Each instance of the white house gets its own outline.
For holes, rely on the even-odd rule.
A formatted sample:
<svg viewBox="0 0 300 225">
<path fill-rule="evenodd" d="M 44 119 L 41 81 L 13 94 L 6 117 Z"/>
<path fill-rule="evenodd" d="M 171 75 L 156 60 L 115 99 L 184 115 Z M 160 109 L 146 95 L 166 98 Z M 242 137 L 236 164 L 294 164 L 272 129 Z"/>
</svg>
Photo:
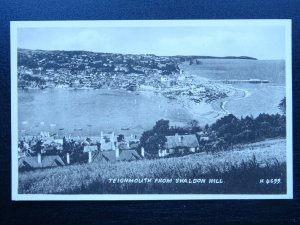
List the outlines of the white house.
<svg viewBox="0 0 300 225">
<path fill-rule="evenodd" d="M 192 134 L 188 135 L 180 135 L 176 134 L 173 136 L 166 136 L 167 141 L 166 142 L 163 149 L 160 149 L 158 153 L 159 157 L 163 157 L 176 152 L 177 151 L 178 153 L 191 152 L 195 152 L 199 151 L 199 143 L 197 139 L 196 135 Z"/>
</svg>

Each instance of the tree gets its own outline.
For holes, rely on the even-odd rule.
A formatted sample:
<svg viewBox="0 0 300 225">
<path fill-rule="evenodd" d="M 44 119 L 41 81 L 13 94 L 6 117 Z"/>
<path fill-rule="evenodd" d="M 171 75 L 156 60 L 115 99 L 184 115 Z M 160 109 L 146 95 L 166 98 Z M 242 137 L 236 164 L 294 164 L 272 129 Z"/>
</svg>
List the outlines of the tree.
<svg viewBox="0 0 300 225">
<path fill-rule="evenodd" d="M 74 151 L 73 146 L 72 142 L 68 141 L 67 141 L 65 137 L 63 137 L 63 152 L 70 153 L 71 153 L 71 152 L 73 149 Z"/>
<path fill-rule="evenodd" d="M 153 135 L 155 136 L 150 136 L 146 143 L 144 147 L 147 152 L 151 154 L 158 154 L 158 150 L 162 148 L 165 144 L 167 140 L 165 136 L 161 135 Z"/>
<path fill-rule="evenodd" d="M 286 114 L 286 97 L 284 97 L 279 104 L 278 107 L 282 112 L 285 116 Z"/>
<path fill-rule="evenodd" d="M 192 133 L 198 132 L 200 130 L 199 123 L 197 120 L 192 120 L 189 122 L 189 126 Z"/>
<path fill-rule="evenodd" d="M 145 147 L 146 144 L 148 140 L 152 135 L 153 137 L 153 131 L 151 130 L 147 130 L 149 131 L 144 131 L 141 136 L 140 141 L 140 145 Z"/>
<path fill-rule="evenodd" d="M 140 147 L 144 147 L 145 151 L 151 154 L 158 154 L 159 149 L 161 149 L 165 144 L 167 140 L 165 136 L 169 134 L 170 131 L 169 126 L 169 121 L 167 120 L 162 120 L 164 119 L 157 121 L 155 125 L 152 130 L 144 131 L 140 139 Z"/>
<path fill-rule="evenodd" d="M 153 130 L 153 132 L 159 135 L 168 135 L 169 131 L 169 121 L 167 120 L 160 119 L 162 120 L 157 121 L 155 126 L 154 126 L 152 130 Z"/>
<path fill-rule="evenodd" d="M 40 140 L 38 140 L 35 144 L 32 149 L 33 151 L 33 155 L 38 155 L 36 154 L 41 153 L 43 146 L 42 145 L 42 141 Z"/>
<path fill-rule="evenodd" d="M 125 141 L 124 140 L 124 136 L 125 135 L 122 134 L 118 135 L 117 140 L 119 142 Z"/>
<path fill-rule="evenodd" d="M 230 115 L 225 116 L 220 119 L 217 120 L 212 126 L 212 128 L 215 130 L 219 130 L 217 129 L 224 125 L 234 123 L 238 120 L 233 114 L 228 114 Z"/>
<path fill-rule="evenodd" d="M 191 120 L 189 123 L 189 124 L 191 128 L 198 127 L 199 126 L 199 122 L 196 120 Z"/>
</svg>

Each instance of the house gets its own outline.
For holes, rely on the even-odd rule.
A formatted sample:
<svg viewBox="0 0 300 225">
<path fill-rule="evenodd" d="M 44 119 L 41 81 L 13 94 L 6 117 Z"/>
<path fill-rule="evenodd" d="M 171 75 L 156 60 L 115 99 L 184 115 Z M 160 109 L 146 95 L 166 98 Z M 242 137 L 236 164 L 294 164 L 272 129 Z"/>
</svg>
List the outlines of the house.
<svg viewBox="0 0 300 225">
<path fill-rule="evenodd" d="M 101 151 L 104 151 L 115 150 L 116 145 L 117 141 L 117 137 L 115 136 L 114 132 L 109 133 L 108 136 L 110 137 L 105 136 L 101 130 L 100 141 L 100 145 L 101 143 L 100 147 Z"/>
<path fill-rule="evenodd" d="M 120 150 L 117 148 L 114 152 L 113 150 L 107 151 L 96 151 L 92 152 L 92 162 L 108 162 L 127 161 L 132 161 L 139 160 L 143 159 L 143 156 L 139 154 L 136 150 L 128 149 L 124 150 Z"/>
<path fill-rule="evenodd" d="M 83 152 L 88 152 L 97 151 L 98 149 L 96 145 L 87 145 L 89 146 L 84 146 Z"/>
<path fill-rule="evenodd" d="M 50 133 L 46 131 L 41 131 L 40 134 L 41 137 L 50 137 Z M 43 124 L 43 122 L 40 123 Z"/>
<path fill-rule="evenodd" d="M 197 134 L 199 138 L 199 140 L 200 142 L 205 141 L 205 142 L 210 141 L 210 139 L 207 133 L 202 131 L 198 132 L 197 133 Z"/>
<path fill-rule="evenodd" d="M 140 156 L 136 150 L 130 149 L 125 148 L 121 150 L 120 151 L 119 146 L 115 145 L 114 149 L 109 148 L 111 149 L 103 150 L 101 147 L 101 150 L 97 149 L 97 146 L 85 146 L 83 152 L 88 152 L 88 163 L 91 163 L 95 161 L 115 162 L 118 161 L 130 161 L 142 159 L 144 154 L 144 150 Z"/>
<path fill-rule="evenodd" d="M 24 151 L 25 152 L 18 151 L 18 159 L 26 156 L 26 152 Z"/>
<path fill-rule="evenodd" d="M 89 137 L 90 141 L 90 144 L 97 144 L 103 142 L 103 137 L 99 136 L 91 136 Z"/>
<path fill-rule="evenodd" d="M 39 156 L 28 156 L 22 157 L 18 159 L 18 166 L 19 170 L 28 170 L 41 168 L 45 168 L 61 166 L 65 166 L 65 164 L 60 156 L 57 155 L 43 156 L 40 154 L 37 155 Z"/>
<path fill-rule="evenodd" d="M 101 148 L 100 146 L 101 150 L 102 151 L 106 151 L 115 150 L 115 143 L 110 141 L 109 142 L 105 142 L 101 143 Z"/>
<path fill-rule="evenodd" d="M 88 163 L 91 163 L 92 161 L 92 153 L 96 151 L 98 151 L 98 146 L 94 146 L 96 145 L 92 146 L 88 145 L 89 146 L 84 146 L 83 152 L 86 153 L 87 151 L 88 155 Z"/>
<path fill-rule="evenodd" d="M 185 152 L 194 152 L 198 151 L 200 146 L 198 141 L 196 135 L 191 134 L 189 135 L 180 135 L 176 134 L 173 136 L 166 136 L 167 141 L 166 142 L 163 149 L 160 149 L 158 153 L 159 157 L 163 157 L 176 152 L 181 153 L 181 154 Z"/>
<path fill-rule="evenodd" d="M 109 162 L 126 161 L 130 161 L 139 160 L 144 158 L 144 151 L 143 147 L 140 155 L 136 150 L 132 149 L 130 149 L 127 145 L 117 144 L 116 144 L 114 148 L 115 149 L 105 150 L 103 152 L 102 147 L 100 151 L 90 151 L 89 154 L 89 163 L 97 161 L 104 162 Z"/>
</svg>

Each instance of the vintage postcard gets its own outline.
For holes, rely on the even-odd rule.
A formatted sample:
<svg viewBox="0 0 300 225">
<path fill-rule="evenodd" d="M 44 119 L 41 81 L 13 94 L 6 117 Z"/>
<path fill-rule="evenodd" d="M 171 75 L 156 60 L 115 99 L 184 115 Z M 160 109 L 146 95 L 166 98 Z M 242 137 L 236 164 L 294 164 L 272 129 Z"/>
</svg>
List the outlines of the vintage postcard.
<svg viewBox="0 0 300 225">
<path fill-rule="evenodd" d="M 292 90 L 291 55 L 291 20 L 163 20 L 137 21 L 11 21 L 12 180 L 12 200 L 156 200 L 211 199 L 293 199 L 292 160 Z"/>
</svg>

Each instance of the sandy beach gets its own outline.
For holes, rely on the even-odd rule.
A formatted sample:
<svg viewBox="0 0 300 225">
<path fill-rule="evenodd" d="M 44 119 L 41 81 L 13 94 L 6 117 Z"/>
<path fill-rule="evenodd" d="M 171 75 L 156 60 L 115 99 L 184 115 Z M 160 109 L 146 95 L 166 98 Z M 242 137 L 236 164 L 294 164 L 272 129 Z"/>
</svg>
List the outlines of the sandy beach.
<svg viewBox="0 0 300 225">
<path fill-rule="evenodd" d="M 215 92 L 226 93 L 227 96 L 223 98 L 219 98 L 211 101 L 205 101 L 208 99 L 205 99 L 198 103 L 193 101 L 187 96 L 180 96 L 178 101 L 185 109 L 191 113 L 192 117 L 198 121 L 200 125 L 210 124 L 214 122 L 218 119 L 229 114 L 232 114 L 238 117 L 250 115 L 257 116 L 261 113 L 267 113 L 272 114 L 281 113 L 278 107 L 279 102 L 285 95 L 285 88 L 284 86 L 269 84 L 248 84 L 238 85 L 215 83 L 205 78 L 201 78 L 201 83 L 202 85 L 206 86 Z M 198 83 L 200 80 L 198 76 Z"/>
<path fill-rule="evenodd" d="M 278 105 L 285 96 L 285 91 L 286 93 L 284 78 L 285 76 L 283 62 L 281 61 L 266 61 L 260 60 L 254 61 L 240 60 L 236 61 L 224 60 L 202 60 L 202 65 L 197 65 L 181 64 L 180 67 L 183 71 L 197 83 L 200 83 L 212 89 L 216 92 L 224 92 L 227 96 L 222 97 L 222 96 L 207 103 L 204 102 L 198 103 L 191 101 L 187 98 L 181 101 L 184 108 L 190 111 L 200 123 L 202 125 L 212 123 L 219 118 L 231 113 L 238 117 L 244 117 L 248 115 L 257 116 L 261 113 L 275 114 L 281 112 L 278 107 Z M 255 79 L 253 78 L 268 80 L 270 83 L 256 83 L 258 84 L 242 83 L 230 84 L 220 83 L 220 81 L 225 79 L 242 80 Z"/>
<path fill-rule="evenodd" d="M 187 96 L 180 96 L 178 100 L 183 107 L 192 114 L 193 117 L 198 121 L 200 125 L 210 124 L 214 122 L 218 119 L 226 115 L 232 113 L 226 108 L 227 103 L 232 101 L 239 100 L 249 97 L 252 94 L 248 90 L 239 88 L 232 87 L 232 86 L 223 84 L 215 83 L 210 82 L 207 78 L 200 78 L 198 77 L 197 81 L 208 88 L 214 90 L 215 92 L 226 93 L 227 97 L 223 98 L 215 99 L 217 100 L 208 101 L 205 99 L 198 103 L 193 101 Z"/>
</svg>

